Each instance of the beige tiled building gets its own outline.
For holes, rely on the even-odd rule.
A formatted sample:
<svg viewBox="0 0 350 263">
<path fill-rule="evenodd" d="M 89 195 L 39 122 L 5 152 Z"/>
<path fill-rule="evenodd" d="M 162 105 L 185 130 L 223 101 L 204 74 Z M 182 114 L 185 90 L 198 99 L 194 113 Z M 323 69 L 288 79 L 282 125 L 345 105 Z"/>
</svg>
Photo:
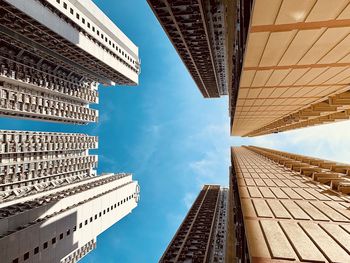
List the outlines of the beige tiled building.
<svg viewBox="0 0 350 263">
<path fill-rule="evenodd" d="M 344 189 L 348 187 L 347 183 L 348 179 L 346 165 L 310 157 L 292 154 L 256 147 L 237 147 L 232 149 L 231 190 L 233 194 L 230 200 L 234 210 L 235 223 L 233 227 L 237 239 L 228 246 L 228 250 L 235 251 L 231 255 L 231 262 L 238 260 L 242 262 L 277 262 L 277 260 L 299 262 L 350 262 L 350 250 L 348 245 L 350 238 L 350 224 L 349 199 Z"/>
</svg>

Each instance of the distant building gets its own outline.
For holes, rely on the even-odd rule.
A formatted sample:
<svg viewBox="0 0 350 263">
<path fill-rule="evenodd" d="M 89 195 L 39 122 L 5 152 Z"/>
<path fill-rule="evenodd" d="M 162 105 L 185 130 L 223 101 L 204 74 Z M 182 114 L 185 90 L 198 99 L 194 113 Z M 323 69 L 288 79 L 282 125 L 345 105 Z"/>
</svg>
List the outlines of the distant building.
<svg viewBox="0 0 350 263">
<path fill-rule="evenodd" d="M 137 48 L 92 1 L 46 0 L 1 0 L 0 35 L 0 115 L 19 118 L 27 118 L 80 124 L 84 124 L 98 121 L 98 112 L 88 107 L 90 103 L 98 103 L 98 94 L 97 87 L 99 83 L 106 85 L 137 85 L 140 66 Z"/>
<path fill-rule="evenodd" d="M 217 185 L 205 185 L 199 194 L 191 208 L 159 262 L 161 263 L 192 262 L 204 262 L 221 263 L 225 262 L 225 253 L 227 210 L 227 189 L 221 188 Z"/>
</svg>

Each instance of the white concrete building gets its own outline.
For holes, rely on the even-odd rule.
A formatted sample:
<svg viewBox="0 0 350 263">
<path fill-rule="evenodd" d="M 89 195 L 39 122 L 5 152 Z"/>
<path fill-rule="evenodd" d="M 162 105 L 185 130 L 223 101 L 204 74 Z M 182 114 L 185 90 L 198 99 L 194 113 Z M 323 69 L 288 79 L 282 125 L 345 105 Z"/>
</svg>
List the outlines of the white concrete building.
<svg viewBox="0 0 350 263">
<path fill-rule="evenodd" d="M 139 187 L 137 182 L 132 180 L 131 174 L 107 174 L 93 178 L 52 189 L 45 193 L 38 193 L 28 201 L 26 197 L 18 199 L 18 203 L 7 207 L 6 203 L 0 204 L 0 258 L 3 263 L 35 262 L 60 263 L 76 262 L 90 251 L 95 248 L 97 236 L 132 211 L 137 205 L 139 198 Z"/>
<path fill-rule="evenodd" d="M 18 202 L 18 198 L 31 195 L 64 185 L 94 177 L 96 174 L 95 167 L 96 169 L 98 159 L 96 155 L 89 155 L 89 149 L 96 149 L 98 145 L 97 137 L 82 134 L 66 133 L 34 132 L 20 131 L 10 131 L 0 130 L 0 205 L 2 201 L 8 203 Z"/>
<path fill-rule="evenodd" d="M 55 121 L 82 124 L 98 121 L 98 111 L 89 108 L 89 104 L 98 102 L 98 96 L 97 87 L 99 83 L 106 85 L 137 85 L 140 68 L 138 49 L 104 13 L 90 0 L 79 1 L 75 0 L 0 0 L 1 7 L 0 30 L 0 115 L 19 118 L 30 118 L 49 121 Z"/>
</svg>

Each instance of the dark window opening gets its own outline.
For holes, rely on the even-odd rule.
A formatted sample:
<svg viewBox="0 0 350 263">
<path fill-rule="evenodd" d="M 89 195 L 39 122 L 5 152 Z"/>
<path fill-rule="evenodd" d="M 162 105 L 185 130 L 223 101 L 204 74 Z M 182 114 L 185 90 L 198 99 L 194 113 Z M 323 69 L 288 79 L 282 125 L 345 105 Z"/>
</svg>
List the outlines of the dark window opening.
<svg viewBox="0 0 350 263">
<path fill-rule="evenodd" d="M 34 250 L 34 254 L 38 254 L 39 252 L 39 247 L 36 247 Z"/>
</svg>

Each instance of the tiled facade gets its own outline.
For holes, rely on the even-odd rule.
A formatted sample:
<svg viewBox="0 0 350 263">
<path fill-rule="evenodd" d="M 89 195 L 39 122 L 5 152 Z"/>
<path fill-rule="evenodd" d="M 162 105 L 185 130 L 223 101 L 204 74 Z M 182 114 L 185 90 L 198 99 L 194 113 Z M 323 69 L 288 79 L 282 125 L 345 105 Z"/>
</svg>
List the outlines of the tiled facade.
<svg viewBox="0 0 350 263">
<path fill-rule="evenodd" d="M 350 238 L 350 213 L 348 209 L 349 197 L 337 191 L 333 191 L 329 185 L 322 182 L 317 182 L 310 177 L 315 171 L 310 174 L 310 169 L 305 166 L 305 173 L 300 168 L 303 162 L 297 161 L 282 164 L 276 159 L 272 160 L 266 153 L 270 153 L 270 150 L 264 150 L 254 147 L 238 147 L 232 149 L 232 172 L 231 176 L 234 198 L 236 245 L 236 257 L 243 262 L 275 262 L 282 260 L 296 262 L 348 262 L 350 258 L 350 251 L 348 245 Z M 283 162 L 288 162 L 285 158 Z"/>
</svg>

